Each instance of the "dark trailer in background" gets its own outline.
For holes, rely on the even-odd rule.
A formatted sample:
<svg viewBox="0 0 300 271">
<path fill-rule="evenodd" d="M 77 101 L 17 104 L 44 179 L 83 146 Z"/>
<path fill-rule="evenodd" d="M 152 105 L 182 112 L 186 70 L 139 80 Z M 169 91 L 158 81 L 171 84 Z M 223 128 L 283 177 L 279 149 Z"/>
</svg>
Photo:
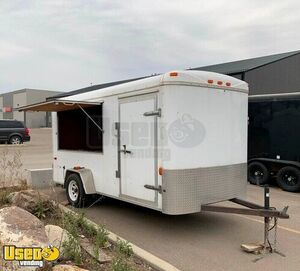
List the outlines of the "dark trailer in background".
<svg viewBox="0 0 300 271">
<path fill-rule="evenodd" d="M 235 77 L 249 83 L 249 111 L 250 115 L 249 132 L 249 178 L 252 183 L 265 183 L 268 181 L 275 181 L 275 177 L 282 188 L 288 191 L 293 191 L 300 190 L 299 177 L 299 160 L 300 150 L 299 146 L 300 132 L 300 110 L 299 106 L 300 86 L 300 50 L 258 57 L 194 68 L 194 70 L 201 70 L 221 73 Z"/>
<path fill-rule="evenodd" d="M 295 192 L 300 190 L 300 94 L 293 94 L 264 95 L 250 96 L 249 99 L 248 156 L 248 177 L 250 182 L 254 184 L 265 184 L 269 182 L 276 181 L 279 186 L 285 191 Z"/>
</svg>

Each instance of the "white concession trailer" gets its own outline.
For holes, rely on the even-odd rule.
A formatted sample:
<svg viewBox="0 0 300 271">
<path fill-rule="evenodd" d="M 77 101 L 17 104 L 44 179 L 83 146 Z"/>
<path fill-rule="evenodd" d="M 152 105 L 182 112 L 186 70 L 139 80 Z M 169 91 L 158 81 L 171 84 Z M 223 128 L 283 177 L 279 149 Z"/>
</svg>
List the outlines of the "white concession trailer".
<svg viewBox="0 0 300 271">
<path fill-rule="evenodd" d="M 68 200 L 76 207 L 82 206 L 88 194 L 99 194 L 154 209 L 173 215 L 193 213 L 201 211 L 201 206 L 231 199 L 245 197 L 247 181 L 247 122 L 248 86 L 245 82 L 225 75 L 201 71 L 174 71 L 152 77 L 54 100 L 21 108 L 21 110 L 42 111 L 53 112 L 53 178 L 55 183 L 62 184 L 66 188 Z"/>
</svg>

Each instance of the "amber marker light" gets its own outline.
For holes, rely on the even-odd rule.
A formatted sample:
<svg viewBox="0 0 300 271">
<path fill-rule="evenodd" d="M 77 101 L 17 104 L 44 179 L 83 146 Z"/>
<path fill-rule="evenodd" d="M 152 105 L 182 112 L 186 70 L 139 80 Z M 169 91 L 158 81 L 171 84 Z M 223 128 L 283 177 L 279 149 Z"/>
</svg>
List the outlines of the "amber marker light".
<svg viewBox="0 0 300 271">
<path fill-rule="evenodd" d="M 178 76 L 178 72 L 170 72 L 170 74 L 168 74 L 172 77 L 174 77 Z"/>
<path fill-rule="evenodd" d="M 160 173 L 158 174 L 162 176 L 164 173 L 164 168 L 163 167 L 159 167 L 158 173 Z"/>
</svg>

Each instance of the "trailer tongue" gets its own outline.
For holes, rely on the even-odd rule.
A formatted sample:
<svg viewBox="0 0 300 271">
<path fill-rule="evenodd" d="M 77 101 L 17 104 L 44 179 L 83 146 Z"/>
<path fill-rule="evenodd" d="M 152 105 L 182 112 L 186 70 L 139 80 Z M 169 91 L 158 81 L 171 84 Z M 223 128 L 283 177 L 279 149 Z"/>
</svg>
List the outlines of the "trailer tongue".
<svg viewBox="0 0 300 271">
<path fill-rule="evenodd" d="M 243 206 L 248 208 L 239 208 L 223 206 L 209 204 L 201 206 L 201 211 L 212 212 L 216 212 L 237 214 L 244 215 L 257 216 L 264 217 L 264 240 L 263 244 L 249 245 L 242 245 L 242 248 L 248 252 L 259 252 L 263 251 L 263 255 L 268 251 L 271 253 L 277 253 L 284 256 L 282 253 L 278 252 L 277 247 L 277 233 L 278 219 L 288 219 L 289 215 L 287 214 L 288 206 L 284 207 L 281 211 L 277 211 L 275 207 L 270 207 L 270 192 L 268 186 L 264 186 L 264 206 L 259 205 L 248 201 L 237 198 L 231 199 L 230 201 L 239 205 Z M 270 240 L 270 232 L 274 230 L 274 238 L 272 243 Z M 256 261 L 262 258 L 260 258 L 255 260 Z"/>
<path fill-rule="evenodd" d="M 274 208 L 267 208 L 263 206 L 257 205 L 253 203 L 236 198 L 233 199 L 229 201 L 243 206 L 248 207 L 248 209 L 244 208 L 239 208 L 222 206 L 218 206 L 210 204 L 201 206 L 201 211 L 212 212 L 216 212 L 229 213 L 245 215 L 258 216 L 268 218 L 279 218 L 286 219 L 290 218 L 287 212 L 288 207 L 286 207 L 281 211 L 279 211 Z"/>
</svg>

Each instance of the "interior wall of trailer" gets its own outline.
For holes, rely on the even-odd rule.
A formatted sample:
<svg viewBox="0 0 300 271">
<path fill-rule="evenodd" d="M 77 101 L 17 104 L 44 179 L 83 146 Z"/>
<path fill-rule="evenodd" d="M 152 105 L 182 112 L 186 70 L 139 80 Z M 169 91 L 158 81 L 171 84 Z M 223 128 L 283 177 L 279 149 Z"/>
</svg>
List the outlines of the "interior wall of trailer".
<svg viewBox="0 0 300 271">
<path fill-rule="evenodd" d="M 88 116 L 80 109 L 78 109 L 63 111 L 57 113 L 58 125 L 58 148 L 68 150 L 81 150 L 103 152 L 103 135 L 101 130 L 92 122 L 91 117 L 95 123 L 96 122 L 99 127 L 102 127 L 102 105 L 97 105 L 84 109 Z"/>
</svg>

